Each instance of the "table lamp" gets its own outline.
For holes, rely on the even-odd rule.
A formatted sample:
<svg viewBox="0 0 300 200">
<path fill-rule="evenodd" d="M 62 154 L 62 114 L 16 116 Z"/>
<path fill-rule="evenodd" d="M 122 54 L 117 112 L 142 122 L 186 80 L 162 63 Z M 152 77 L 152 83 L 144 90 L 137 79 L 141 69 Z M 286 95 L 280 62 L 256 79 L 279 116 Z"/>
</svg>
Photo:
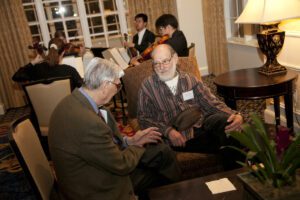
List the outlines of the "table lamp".
<svg viewBox="0 0 300 200">
<path fill-rule="evenodd" d="M 286 68 L 278 63 L 277 59 L 277 55 L 280 51 L 283 45 L 285 36 L 285 32 L 278 29 L 278 25 L 281 21 L 294 18 L 300 17 L 300 0 L 248 0 L 248 1 L 242 13 L 234 23 L 253 24 L 261 24 L 261 32 L 257 34 L 257 38 L 259 46 L 262 52 L 266 57 L 266 62 L 257 70 L 261 73 L 265 75 L 272 75 L 286 73 Z"/>
</svg>

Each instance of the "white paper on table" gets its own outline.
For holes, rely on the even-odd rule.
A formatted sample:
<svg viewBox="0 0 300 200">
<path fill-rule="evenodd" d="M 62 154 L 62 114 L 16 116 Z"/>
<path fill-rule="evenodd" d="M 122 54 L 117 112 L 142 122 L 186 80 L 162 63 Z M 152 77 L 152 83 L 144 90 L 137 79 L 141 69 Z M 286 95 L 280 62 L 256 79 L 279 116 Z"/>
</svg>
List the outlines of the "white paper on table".
<svg viewBox="0 0 300 200">
<path fill-rule="evenodd" d="M 64 57 L 62 61 L 62 64 L 70 65 L 70 66 L 74 67 L 82 78 L 84 77 L 84 68 L 83 64 L 82 57 L 68 56 L 66 57 Z"/>
<path fill-rule="evenodd" d="M 221 179 L 208 182 L 205 183 L 208 187 L 212 193 L 212 194 L 216 194 L 230 191 L 236 190 L 235 186 L 227 179 L 229 178 L 223 178 Z"/>
</svg>

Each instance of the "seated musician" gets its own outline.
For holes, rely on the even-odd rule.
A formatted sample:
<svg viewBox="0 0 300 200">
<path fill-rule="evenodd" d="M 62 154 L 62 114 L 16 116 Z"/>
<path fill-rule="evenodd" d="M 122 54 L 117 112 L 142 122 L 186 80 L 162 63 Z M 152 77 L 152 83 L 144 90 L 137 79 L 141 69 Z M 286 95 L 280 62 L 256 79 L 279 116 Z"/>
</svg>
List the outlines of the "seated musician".
<svg viewBox="0 0 300 200">
<path fill-rule="evenodd" d="M 153 33 L 147 29 L 146 28 L 148 20 L 148 18 L 146 14 L 142 13 L 135 15 L 135 27 L 137 32 L 134 36 L 133 38 L 133 42 L 124 42 L 124 46 L 130 48 L 135 48 L 139 53 L 140 54 L 150 45 L 155 41 L 155 37 L 154 33 Z"/>
<path fill-rule="evenodd" d="M 182 57 L 190 55 L 189 54 L 186 37 L 182 31 L 178 30 L 178 22 L 175 16 L 174 16 L 170 14 L 162 14 L 156 21 L 155 25 L 158 31 L 159 35 L 163 36 L 168 34 L 169 38 L 168 40 L 163 43 L 168 44 L 175 50 L 175 51 L 179 57 Z"/>
<path fill-rule="evenodd" d="M 46 79 L 58 77 L 62 77 L 71 76 L 71 84 L 72 88 L 80 87 L 82 83 L 82 80 L 76 69 L 68 65 L 60 64 L 64 54 L 64 43 L 60 38 L 55 38 L 50 40 L 49 45 L 49 50 L 48 54 L 44 60 L 41 55 L 38 54 L 30 63 L 22 67 L 13 75 L 12 79 L 17 82 L 21 82 L 41 80 Z"/>
<path fill-rule="evenodd" d="M 166 141 L 175 151 L 211 153 L 219 153 L 223 161 L 224 169 L 229 170 L 237 167 L 236 160 L 243 160 L 239 153 L 227 148 L 220 150 L 220 146 L 233 145 L 239 145 L 238 142 L 226 136 L 225 132 L 235 130 L 239 130 L 243 120 L 241 115 L 227 106 L 215 97 L 205 85 L 191 74 L 188 74 L 181 71 L 177 70 L 178 58 L 177 54 L 169 44 L 160 44 L 152 51 L 153 67 L 155 73 L 146 79 L 144 81 L 140 88 L 139 95 L 137 115 L 139 124 L 142 129 L 154 126 L 159 128 L 159 132 L 163 134 Z"/>
<path fill-rule="evenodd" d="M 161 38 L 157 43 L 152 46 L 153 48 L 148 52 L 146 53 L 150 54 L 153 49 L 159 44 L 164 44 L 162 43 L 168 44 L 174 49 L 178 56 L 182 57 L 190 55 L 189 54 L 189 53 L 187 45 L 187 41 L 182 31 L 178 30 L 178 22 L 175 16 L 174 16 L 170 14 L 162 14 L 156 21 L 155 25 Z M 131 59 L 131 65 L 138 65 L 140 64 L 139 57 L 134 57 L 136 58 Z M 150 55 L 146 57 L 149 59 Z M 148 50 L 147 48 L 146 51 Z"/>
<path fill-rule="evenodd" d="M 58 38 L 62 40 L 64 43 L 65 47 L 65 51 L 64 56 L 77 56 L 82 57 L 84 55 L 85 51 L 85 47 L 81 45 L 76 45 L 71 42 L 68 43 L 64 32 L 60 31 L 56 31 L 54 35 L 54 38 Z M 49 46 L 50 48 L 50 44 L 49 42 Z"/>
</svg>

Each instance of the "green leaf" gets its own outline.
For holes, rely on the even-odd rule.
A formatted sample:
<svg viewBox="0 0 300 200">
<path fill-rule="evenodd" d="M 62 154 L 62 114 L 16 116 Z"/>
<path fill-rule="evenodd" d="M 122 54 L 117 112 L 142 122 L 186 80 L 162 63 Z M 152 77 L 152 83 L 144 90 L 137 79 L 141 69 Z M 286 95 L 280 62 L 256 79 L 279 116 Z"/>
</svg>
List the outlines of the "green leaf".
<svg viewBox="0 0 300 200">
<path fill-rule="evenodd" d="M 228 133 L 232 137 L 238 141 L 244 146 L 248 148 L 253 151 L 258 151 L 257 147 L 256 146 L 251 139 L 250 140 L 246 133 L 236 132 L 238 131 L 233 131 Z"/>
<path fill-rule="evenodd" d="M 233 149 L 239 152 L 245 156 L 247 156 L 247 152 L 242 149 L 239 148 L 234 146 L 222 146 L 220 149 L 228 148 Z"/>
</svg>

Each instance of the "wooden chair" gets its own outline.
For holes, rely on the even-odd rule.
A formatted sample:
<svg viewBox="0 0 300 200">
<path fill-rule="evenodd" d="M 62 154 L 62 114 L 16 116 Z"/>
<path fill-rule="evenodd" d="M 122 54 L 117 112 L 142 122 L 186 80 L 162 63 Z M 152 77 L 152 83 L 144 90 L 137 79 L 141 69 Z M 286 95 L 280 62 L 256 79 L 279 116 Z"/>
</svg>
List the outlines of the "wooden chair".
<svg viewBox="0 0 300 200">
<path fill-rule="evenodd" d="M 142 82 L 146 77 L 150 76 L 153 72 L 152 64 L 150 60 L 145 62 L 144 62 L 139 65 L 125 70 L 125 75 L 123 78 L 122 77 L 127 96 L 128 122 L 135 130 L 139 130 L 139 126 L 137 120 L 137 112 L 138 92 Z M 222 170 L 222 165 L 217 156 L 213 154 L 191 153 L 187 153 L 177 152 L 177 158 L 180 164 L 183 174 L 184 179 L 205 175 L 217 172 Z M 201 79 L 200 72 L 198 68 L 197 62 L 195 57 L 179 57 L 178 65 L 180 70 L 193 74 L 199 79 Z"/>
<path fill-rule="evenodd" d="M 189 53 L 189 57 L 194 57 L 195 55 L 195 43 L 190 43 L 192 44 L 188 47 Z"/>
<path fill-rule="evenodd" d="M 55 183 L 55 175 L 53 174 L 54 170 L 52 170 L 50 166 L 46 156 L 43 150 L 40 142 L 36 132 L 28 116 L 23 116 L 12 123 L 11 130 L 9 134 L 9 141 L 12 148 L 31 186 L 38 199 L 42 199 L 45 200 L 50 199 L 50 194 L 57 199 L 56 193 L 52 189 Z"/>
<path fill-rule="evenodd" d="M 24 84 L 23 85 L 23 89 L 25 93 L 31 107 L 34 115 L 37 121 L 39 129 L 41 136 L 48 136 L 48 127 L 50 120 L 51 115 L 53 111 L 59 102 L 65 97 L 70 94 L 71 94 L 71 90 L 70 77 L 54 78 L 36 81 Z"/>
</svg>

